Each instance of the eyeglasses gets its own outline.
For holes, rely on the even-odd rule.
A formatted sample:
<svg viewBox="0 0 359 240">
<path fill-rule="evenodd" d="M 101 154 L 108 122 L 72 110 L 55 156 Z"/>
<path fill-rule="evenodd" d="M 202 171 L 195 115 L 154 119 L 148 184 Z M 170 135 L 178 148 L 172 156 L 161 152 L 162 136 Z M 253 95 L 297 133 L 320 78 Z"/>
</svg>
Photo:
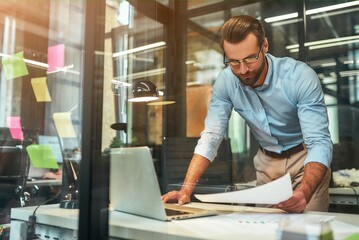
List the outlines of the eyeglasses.
<svg viewBox="0 0 359 240">
<path fill-rule="evenodd" d="M 228 60 L 225 56 L 224 61 L 224 63 L 227 67 L 228 65 L 232 68 L 239 68 L 241 63 L 243 63 L 247 66 L 257 61 L 258 60 L 263 47 L 263 41 L 261 45 L 261 46 L 257 55 L 255 56 L 257 57 L 250 57 L 240 60 Z"/>
</svg>

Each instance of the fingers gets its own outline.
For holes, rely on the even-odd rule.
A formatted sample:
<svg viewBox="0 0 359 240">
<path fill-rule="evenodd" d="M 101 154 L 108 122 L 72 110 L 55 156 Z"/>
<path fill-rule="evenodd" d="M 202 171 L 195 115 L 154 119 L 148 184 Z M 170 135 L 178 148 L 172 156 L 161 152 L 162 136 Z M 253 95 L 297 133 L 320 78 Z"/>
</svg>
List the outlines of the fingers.
<svg viewBox="0 0 359 240">
<path fill-rule="evenodd" d="M 177 202 L 179 200 L 180 196 L 180 195 L 178 191 L 172 191 L 165 194 L 161 197 L 163 203 L 172 202 Z"/>
<path fill-rule="evenodd" d="M 185 194 L 179 191 L 172 191 L 165 194 L 161 197 L 163 203 L 173 203 L 178 202 L 178 204 L 182 205 L 186 203 L 190 202 L 190 198 Z"/>
<path fill-rule="evenodd" d="M 294 192 L 293 196 L 289 199 L 278 204 L 277 207 L 288 212 L 295 213 L 301 213 L 303 212 L 305 208 L 307 203 L 303 195 L 298 193 Z"/>
<path fill-rule="evenodd" d="M 174 199 L 175 199 L 174 196 L 175 195 L 171 192 L 169 192 L 161 196 L 162 202 L 165 203 L 169 202 Z"/>
<path fill-rule="evenodd" d="M 283 202 L 278 204 L 277 206 L 278 208 L 288 212 L 295 213 L 299 213 L 303 212 L 304 209 L 302 207 L 300 203 L 292 201 L 294 202 Z"/>
<path fill-rule="evenodd" d="M 181 205 L 185 204 L 186 203 L 190 201 L 187 200 L 187 196 L 184 194 L 181 196 L 180 197 L 178 201 L 178 204 Z"/>
</svg>

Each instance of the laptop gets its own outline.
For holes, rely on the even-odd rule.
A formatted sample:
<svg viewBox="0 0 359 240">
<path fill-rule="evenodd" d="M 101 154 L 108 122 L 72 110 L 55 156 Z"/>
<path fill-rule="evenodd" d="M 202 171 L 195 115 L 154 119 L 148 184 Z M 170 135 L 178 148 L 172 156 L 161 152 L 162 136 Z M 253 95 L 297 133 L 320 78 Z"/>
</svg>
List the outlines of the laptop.
<svg viewBox="0 0 359 240">
<path fill-rule="evenodd" d="M 117 148 L 111 149 L 110 160 L 110 205 L 113 210 L 124 212 L 164 221 L 168 221 L 176 219 L 183 219 L 215 215 L 217 212 L 206 210 L 182 206 L 175 204 L 166 204 L 162 203 L 160 190 L 155 169 L 149 147 L 131 147 L 129 148 Z"/>
</svg>

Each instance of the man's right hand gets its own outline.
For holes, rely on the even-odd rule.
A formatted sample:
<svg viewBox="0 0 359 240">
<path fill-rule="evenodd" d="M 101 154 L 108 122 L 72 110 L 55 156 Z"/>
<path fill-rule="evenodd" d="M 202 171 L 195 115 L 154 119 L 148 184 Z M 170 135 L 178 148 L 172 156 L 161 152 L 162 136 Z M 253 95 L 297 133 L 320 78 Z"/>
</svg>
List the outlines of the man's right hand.
<svg viewBox="0 0 359 240">
<path fill-rule="evenodd" d="M 190 201 L 190 196 L 185 193 L 181 191 L 171 191 L 166 194 L 164 194 L 161 198 L 163 203 L 176 203 L 176 202 L 180 205 L 191 202 Z"/>
<path fill-rule="evenodd" d="M 181 188 L 181 190 L 177 191 L 171 191 L 161 197 L 163 203 L 177 203 L 180 205 L 191 202 L 190 201 L 190 197 L 198 181 L 203 173 L 210 163 L 210 161 L 204 157 L 200 155 L 196 154 L 194 154 L 189 166 L 184 182 Z"/>
</svg>

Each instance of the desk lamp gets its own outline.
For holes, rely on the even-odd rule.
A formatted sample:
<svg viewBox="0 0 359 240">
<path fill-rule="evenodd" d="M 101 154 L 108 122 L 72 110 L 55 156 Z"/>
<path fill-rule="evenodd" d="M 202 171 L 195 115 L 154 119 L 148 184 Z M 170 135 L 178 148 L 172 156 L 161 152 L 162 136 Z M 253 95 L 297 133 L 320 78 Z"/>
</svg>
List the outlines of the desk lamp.
<svg viewBox="0 0 359 240">
<path fill-rule="evenodd" d="M 118 131 L 122 130 L 123 131 L 126 133 L 127 133 L 127 123 L 115 123 L 111 125 L 111 128 Z"/>
<path fill-rule="evenodd" d="M 128 99 L 128 101 L 133 102 L 147 102 L 154 101 L 159 99 L 159 92 L 156 86 L 156 85 L 149 81 L 143 80 L 145 81 L 137 81 L 133 86 L 133 91 L 132 89 L 133 97 Z"/>
<path fill-rule="evenodd" d="M 155 101 L 159 99 L 159 92 L 155 84 L 149 81 L 138 81 L 133 84 L 132 91 L 132 97 L 126 100 L 130 102 L 150 102 Z M 112 88 L 115 95 L 120 96 L 115 100 L 117 100 L 116 104 L 119 108 L 118 121 L 120 121 L 111 125 L 111 128 L 117 131 L 122 131 L 127 134 L 127 123 L 121 121 L 126 121 L 126 115 L 121 113 L 125 107 L 125 94 L 121 91 L 121 86 L 127 87 L 132 85 L 128 84 L 114 80 L 113 81 L 113 86 Z M 119 140 L 123 142 L 124 138 L 121 134 Z"/>
<path fill-rule="evenodd" d="M 160 106 L 173 104 L 176 102 L 174 101 L 169 100 L 163 101 L 165 100 L 160 100 L 160 96 L 163 96 L 163 92 L 158 90 L 156 86 L 156 85 L 149 81 L 139 81 L 134 84 L 133 91 L 133 97 L 128 99 L 129 102 L 147 102 L 147 105 L 152 106 Z"/>
</svg>

